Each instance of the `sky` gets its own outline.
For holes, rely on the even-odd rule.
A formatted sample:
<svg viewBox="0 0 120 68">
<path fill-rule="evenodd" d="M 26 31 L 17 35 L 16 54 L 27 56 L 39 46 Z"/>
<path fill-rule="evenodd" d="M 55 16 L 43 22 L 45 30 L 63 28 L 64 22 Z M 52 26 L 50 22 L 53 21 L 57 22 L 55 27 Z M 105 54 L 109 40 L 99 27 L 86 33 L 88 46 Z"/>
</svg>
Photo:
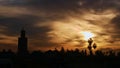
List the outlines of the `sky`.
<svg viewBox="0 0 120 68">
<path fill-rule="evenodd" d="M 11 49 L 14 51 L 18 50 L 17 49 L 17 43 L 20 32 L 20 30 L 24 27 L 26 31 L 27 36 L 29 40 L 29 46 L 28 46 L 30 51 L 36 50 L 40 50 L 45 51 L 45 50 L 64 47 L 66 49 L 73 49 L 77 48 L 79 49 L 86 48 L 88 44 L 87 40 L 91 37 L 97 45 L 97 48 L 112 48 L 116 49 L 120 48 L 120 22 L 120 0 L 0 0 L 0 50 L 5 49 Z"/>
</svg>

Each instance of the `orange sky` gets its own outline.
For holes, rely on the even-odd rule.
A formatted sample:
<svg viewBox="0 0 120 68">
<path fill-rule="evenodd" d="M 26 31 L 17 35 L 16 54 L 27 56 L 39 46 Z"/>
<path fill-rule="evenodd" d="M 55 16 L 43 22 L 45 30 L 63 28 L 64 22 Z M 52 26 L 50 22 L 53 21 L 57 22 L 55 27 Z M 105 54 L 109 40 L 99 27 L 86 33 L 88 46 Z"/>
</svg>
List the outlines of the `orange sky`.
<svg viewBox="0 0 120 68">
<path fill-rule="evenodd" d="M 17 40 L 19 36 L 20 31 L 22 27 L 26 27 L 25 28 L 27 32 L 27 36 L 29 39 L 29 50 L 45 50 L 57 48 L 65 47 L 65 49 L 86 48 L 87 44 L 88 46 L 87 39 L 92 37 L 95 43 L 97 44 L 98 48 L 109 48 L 107 47 L 118 49 L 120 44 L 120 29 L 119 31 L 120 15 L 119 11 L 120 7 L 120 1 L 116 0 L 105 0 L 107 1 L 101 0 L 53 0 L 40 0 L 42 1 L 36 0 L 20 0 L 22 1 L 14 0 L 1 0 L 0 3 L 0 49 L 8 49 L 17 50 Z M 85 35 L 88 34 L 90 35 Z"/>
</svg>

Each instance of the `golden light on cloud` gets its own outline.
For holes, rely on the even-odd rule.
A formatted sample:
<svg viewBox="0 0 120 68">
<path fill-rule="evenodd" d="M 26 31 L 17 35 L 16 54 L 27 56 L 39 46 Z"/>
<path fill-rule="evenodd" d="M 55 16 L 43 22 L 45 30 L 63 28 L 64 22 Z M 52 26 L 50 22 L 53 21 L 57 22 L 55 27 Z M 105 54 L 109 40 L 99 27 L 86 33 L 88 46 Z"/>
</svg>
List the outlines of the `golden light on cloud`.
<svg viewBox="0 0 120 68">
<path fill-rule="evenodd" d="M 85 39 L 86 41 L 90 38 L 93 38 L 95 35 L 92 33 L 88 31 L 84 31 L 80 33 L 84 34 L 83 35 L 84 37 L 84 41 Z"/>
<path fill-rule="evenodd" d="M 0 38 L 3 40 L 0 40 L 0 44 L 14 44 L 12 45 L 17 44 L 17 37 L 15 36 L 9 36 L 1 34 L 0 33 Z"/>
<path fill-rule="evenodd" d="M 89 38 L 93 38 L 95 43 L 97 43 L 99 47 L 100 49 L 100 47 L 104 47 L 108 45 L 107 43 L 108 43 L 107 39 L 108 41 L 111 37 L 111 36 L 108 32 L 107 34 L 107 30 L 110 30 L 111 32 L 112 28 L 106 30 L 106 29 L 107 28 L 102 26 L 112 27 L 112 24 L 110 24 L 111 20 L 115 17 L 116 17 L 117 13 L 116 14 L 112 11 L 104 11 L 106 12 L 100 15 L 87 12 L 81 16 L 76 17 L 78 18 L 74 17 L 70 17 L 70 15 L 67 20 L 51 22 L 54 24 L 51 25 L 52 31 L 48 32 L 48 36 L 52 37 L 51 38 L 51 41 L 49 42 L 55 43 L 62 44 L 64 47 L 70 45 L 68 46 L 72 48 L 79 47 L 85 47 L 87 45 L 87 41 Z"/>
</svg>

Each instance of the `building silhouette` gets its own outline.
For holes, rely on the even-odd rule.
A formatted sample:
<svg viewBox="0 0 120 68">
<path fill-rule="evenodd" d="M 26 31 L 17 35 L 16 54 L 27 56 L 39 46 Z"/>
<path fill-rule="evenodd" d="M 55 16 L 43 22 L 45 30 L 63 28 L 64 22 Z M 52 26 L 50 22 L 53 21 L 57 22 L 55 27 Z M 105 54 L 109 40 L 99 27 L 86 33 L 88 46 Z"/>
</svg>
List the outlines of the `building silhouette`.
<svg viewBox="0 0 120 68">
<path fill-rule="evenodd" d="M 18 54 L 24 54 L 28 53 L 28 40 L 26 36 L 26 32 L 23 28 L 21 31 L 20 37 L 18 39 L 18 52 L 17 50 Z"/>
</svg>

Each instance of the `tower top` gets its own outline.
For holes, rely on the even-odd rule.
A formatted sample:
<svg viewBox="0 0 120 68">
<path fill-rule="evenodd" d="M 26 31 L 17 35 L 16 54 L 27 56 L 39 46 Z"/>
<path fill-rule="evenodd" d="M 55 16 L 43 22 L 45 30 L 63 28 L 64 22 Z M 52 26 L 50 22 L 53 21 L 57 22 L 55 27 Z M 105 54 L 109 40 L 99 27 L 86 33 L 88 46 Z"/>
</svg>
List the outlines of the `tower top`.
<svg viewBox="0 0 120 68">
<path fill-rule="evenodd" d="M 21 31 L 21 35 L 20 36 L 21 38 L 25 38 L 26 36 L 26 30 L 25 32 L 24 27 Z"/>
</svg>

